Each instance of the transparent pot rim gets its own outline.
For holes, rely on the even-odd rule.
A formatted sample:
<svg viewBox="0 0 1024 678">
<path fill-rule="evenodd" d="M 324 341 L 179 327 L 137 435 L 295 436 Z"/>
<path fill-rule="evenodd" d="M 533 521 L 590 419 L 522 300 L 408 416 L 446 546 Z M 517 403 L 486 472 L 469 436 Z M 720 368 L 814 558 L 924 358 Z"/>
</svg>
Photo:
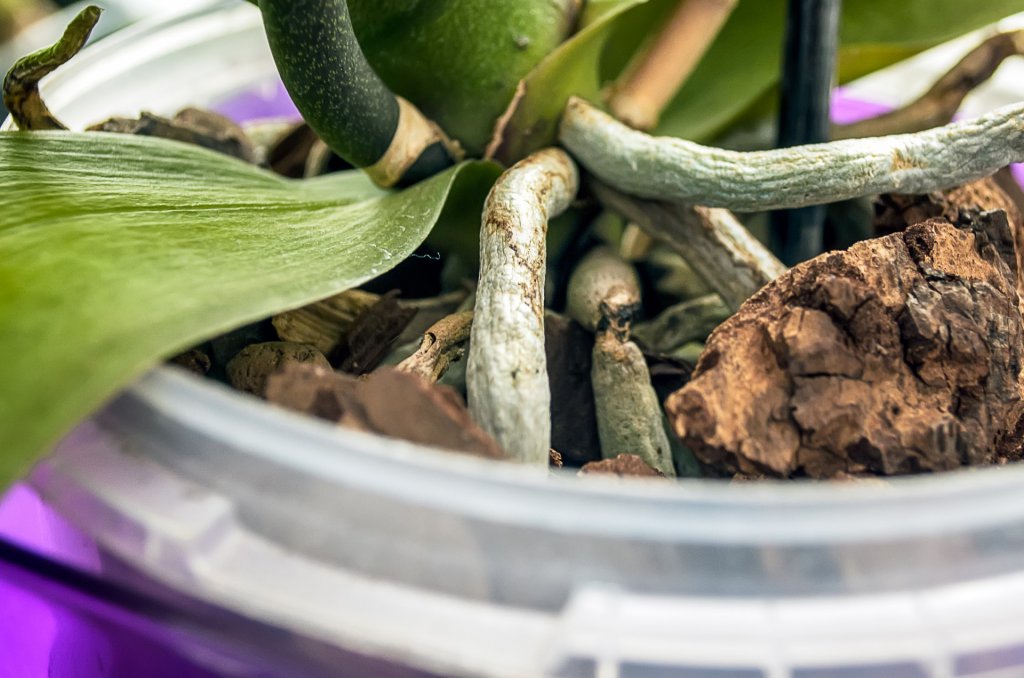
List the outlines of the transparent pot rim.
<svg viewBox="0 0 1024 678">
<path fill-rule="evenodd" d="M 939 474 L 893 478 L 880 482 L 761 481 L 746 483 L 691 479 L 648 481 L 624 478 L 576 478 L 569 472 L 550 473 L 509 463 L 495 462 L 349 430 L 276 407 L 172 367 L 158 367 L 127 391 L 163 418 L 220 444 L 243 451 L 266 463 L 282 465 L 345 486 L 356 486 L 455 513 L 529 525 L 540 525 L 576 534 L 737 543 L 756 541 L 813 544 L 892 539 L 989 529 L 998 524 L 1024 523 L 1024 464 L 960 470 Z"/>
</svg>

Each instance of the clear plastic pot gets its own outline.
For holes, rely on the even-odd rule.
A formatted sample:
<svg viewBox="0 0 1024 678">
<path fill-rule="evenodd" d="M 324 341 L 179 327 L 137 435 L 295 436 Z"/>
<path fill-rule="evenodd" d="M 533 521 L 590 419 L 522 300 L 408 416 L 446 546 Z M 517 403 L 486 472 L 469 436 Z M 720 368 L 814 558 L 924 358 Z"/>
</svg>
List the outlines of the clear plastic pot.
<svg viewBox="0 0 1024 678">
<path fill-rule="evenodd" d="M 512 676 L 880 676 L 1024 675 L 1024 467 L 993 468 L 862 484 L 583 481 L 464 457 L 347 431 L 277 409 L 170 368 L 157 368 L 76 430 L 34 472 L 30 481 L 44 499 L 109 551 L 144 574 L 207 601 L 309 637 L 407 665 L 449 674 Z M 56 112 L 74 125 L 144 109 L 167 113 L 184 104 L 219 106 L 243 92 L 275 90 L 277 82 L 255 9 L 228 2 L 214 11 L 124 33 L 86 52 L 45 84 L 44 92 Z"/>
</svg>

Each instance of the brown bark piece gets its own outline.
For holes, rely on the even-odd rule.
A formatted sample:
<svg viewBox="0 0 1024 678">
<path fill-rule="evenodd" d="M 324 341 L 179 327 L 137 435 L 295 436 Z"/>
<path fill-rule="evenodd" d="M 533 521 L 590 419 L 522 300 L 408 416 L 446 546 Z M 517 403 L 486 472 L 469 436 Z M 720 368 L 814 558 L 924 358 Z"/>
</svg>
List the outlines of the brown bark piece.
<svg viewBox="0 0 1024 678">
<path fill-rule="evenodd" d="M 465 452 L 491 459 L 501 459 L 506 456 L 494 439 L 473 421 L 461 396 L 453 388 L 430 383 L 419 376 L 388 367 L 377 370 L 361 381 L 356 390 L 357 397 L 364 410 L 371 429 L 381 434 L 427 445 Z"/>
<path fill-rule="evenodd" d="M 887 194 L 878 197 L 875 204 L 875 229 L 880 235 L 901 231 L 910 226 L 931 218 L 940 217 L 958 225 L 984 212 L 999 210 L 1005 211 L 1011 224 L 1020 224 L 1022 220 L 1021 212 L 1012 198 L 994 179 L 990 177 L 944 191 L 920 195 Z"/>
<path fill-rule="evenodd" d="M 356 378 L 333 371 L 329 366 L 295 363 L 289 363 L 267 378 L 265 397 L 268 401 L 291 410 L 341 424 L 347 427 L 362 430 L 369 430 L 365 423 L 365 417 L 356 399 L 355 389 L 358 382 Z"/>
<path fill-rule="evenodd" d="M 421 444 L 470 454 L 490 459 L 505 459 L 505 453 L 492 438 L 472 420 L 461 396 L 452 388 L 431 383 L 416 375 L 385 366 L 361 379 L 318 366 L 290 364 L 269 378 L 266 391 L 268 401 L 285 407 L 336 422 L 347 427 Z"/>
<path fill-rule="evenodd" d="M 1016 422 L 1013 426 L 1008 428 L 996 441 L 996 463 L 1002 464 L 1024 460 L 1024 401 L 1015 406 L 1008 417 L 1008 422 Z"/>
<path fill-rule="evenodd" d="M 307 160 L 313 147 L 320 139 L 312 129 L 304 122 L 296 125 L 280 137 L 270 148 L 267 158 L 267 163 L 271 170 L 286 177 L 295 178 L 304 178 Z"/>
<path fill-rule="evenodd" d="M 551 446 L 560 452 L 565 465 L 578 467 L 601 458 L 594 395 L 591 379 L 591 368 L 594 337 L 576 322 L 564 316 L 548 312 L 545 316 L 545 346 L 549 385 L 551 394 Z"/>
<path fill-rule="evenodd" d="M 827 478 L 861 473 L 894 474 L 942 470 L 996 462 L 995 444 L 1016 423 L 1009 419 L 1021 401 L 1022 327 L 1014 276 L 1000 255 L 998 244 L 1010 239 L 1006 215 L 995 213 L 976 217 L 968 228 L 960 229 L 935 218 L 899 233 L 857 244 L 845 252 L 825 254 L 796 267 L 757 294 L 712 334 L 691 381 L 665 403 L 675 431 L 703 462 L 734 473 Z"/>
<path fill-rule="evenodd" d="M 559 452 L 552 448 L 549 451 L 549 466 L 555 468 L 563 468 L 564 464 L 562 456 Z"/>
<path fill-rule="evenodd" d="M 584 465 L 577 474 L 581 476 L 588 475 L 608 474 L 620 476 L 664 477 L 662 473 L 651 467 L 638 456 L 631 454 L 621 454 L 612 459 L 590 462 Z"/>
<path fill-rule="evenodd" d="M 281 340 L 311 344 L 328 356 L 339 347 L 358 318 L 379 301 L 379 295 L 356 289 L 346 291 L 323 300 L 281 313 L 273 317 L 272 322 L 274 329 Z"/>
<path fill-rule="evenodd" d="M 994 176 L 941 192 L 922 195 L 883 195 L 876 200 L 875 232 L 886 233 L 901 231 L 907 227 L 934 217 L 942 217 L 960 228 L 968 230 L 988 230 L 988 236 L 1010 269 L 1015 279 L 1018 296 L 1024 301 L 1024 217 L 1014 198 L 1003 188 Z M 1005 219 L 1008 228 L 991 228 L 988 224 L 993 219 Z M 1005 212 L 1003 217 L 988 212 Z"/>
<path fill-rule="evenodd" d="M 169 363 L 177 365 L 191 372 L 200 376 L 204 376 L 209 373 L 212 365 L 210 357 L 203 351 L 197 348 L 191 348 L 169 359 Z"/>
<path fill-rule="evenodd" d="M 259 396 L 264 396 L 268 377 L 286 365 L 297 363 L 308 363 L 327 368 L 329 364 L 325 357 L 314 347 L 308 345 L 288 342 L 267 342 L 248 346 L 238 353 L 227 365 L 227 374 L 232 387 Z"/>
<path fill-rule="evenodd" d="M 345 339 L 345 348 L 342 354 L 340 345 L 331 356 L 331 361 L 343 371 L 358 375 L 367 374 L 380 364 L 390 351 L 392 345 L 409 324 L 417 313 L 416 309 L 403 306 L 398 302 L 398 291 L 392 291 L 380 297 L 380 299 L 357 317 Z"/>
<path fill-rule="evenodd" d="M 128 118 L 112 118 L 87 128 L 92 131 L 159 137 L 196 145 L 253 163 L 257 161 L 255 149 L 242 128 L 230 119 L 215 112 L 194 108 L 184 108 L 171 119 L 166 118 L 144 111 L 138 119 Z"/>
</svg>

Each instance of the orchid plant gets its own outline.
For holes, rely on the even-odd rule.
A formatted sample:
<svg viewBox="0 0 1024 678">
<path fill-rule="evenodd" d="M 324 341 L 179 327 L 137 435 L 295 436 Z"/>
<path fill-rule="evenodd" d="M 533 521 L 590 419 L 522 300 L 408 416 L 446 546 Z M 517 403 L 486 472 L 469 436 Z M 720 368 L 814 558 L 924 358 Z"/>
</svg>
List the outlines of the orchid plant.
<svg viewBox="0 0 1024 678">
<path fill-rule="evenodd" d="M 566 151 L 542 156 L 559 178 L 559 210 L 571 208 L 579 175 L 597 177 L 613 191 L 637 197 L 745 210 L 790 207 L 900 187 L 907 177 L 887 172 L 859 186 L 841 170 L 875 151 L 883 164 L 895 153 L 912 160 L 954 140 L 1007 139 L 1005 146 L 966 168 L 950 166 L 914 175 L 914 190 L 927 190 L 985 174 L 1024 154 L 1008 130 L 1022 120 L 1020 109 L 984 125 L 934 132 L 931 140 L 820 147 L 816 165 L 792 166 L 792 154 L 749 156 L 696 145 L 711 143 L 736 123 L 771 115 L 780 74 L 786 8 L 784 0 L 259 0 L 251 10 L 261 12 L 280 75 L 308 124 L 355 169 L 306 180 L 287 180 L 258 167 L 197 147 L 155 138 L 67 131 L 38 95 L 38 79 L 77 53 L 99 14 L 87 9 L 58 44 L 25 58 L 9 74 L 3 92 L 19 129 L 0 135 L 0 490 L 19 477 L 64 434 L 161 359 L 234 327 L 356 287 L 397 265 L 428 239 L 441 251 L 478 251 L 484 201 L 502 172 L 559 143 Z M 845 82 L 1023 9 L 1024 0 L 965 3 L 954 0 L 846 0 L 841 15 L 837 81 Z M 769 193 L 747 181 L 760 167 L 775 184 L 794 186 L 822 167 L 833 167 L 816 190 Z M 544 176 L 519 183 L 504 177 L 505 209 L 518 210 L 516 191 L 543 192 Z M 508 447 L 513 418 L 494 425 L 491 432 Z M 481 298 L 516 304 L 481 282 Z M 481 394 L 476 409 L 506 407 Z M 522 458 L 547 457 L 541 449 L 523 451 Z M 482 272 L 497 283 L 510 272 Z"/>
</svg>

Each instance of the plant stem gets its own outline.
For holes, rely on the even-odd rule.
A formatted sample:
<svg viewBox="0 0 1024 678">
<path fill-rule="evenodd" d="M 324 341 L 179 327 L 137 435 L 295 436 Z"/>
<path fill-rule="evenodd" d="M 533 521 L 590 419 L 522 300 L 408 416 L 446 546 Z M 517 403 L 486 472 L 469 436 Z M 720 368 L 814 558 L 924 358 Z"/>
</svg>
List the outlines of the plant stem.
<svg viewBox="0 0 1024 678">
<path fill-rule="evenodd" d="M 1003 166 L 1024 159 L 1024 104 L 1010 105 L 976 118 L 913 134 L 841 141 L 767 151 L 741 152 L 712 148 L 675 138 L 656 138 L 628 127 L 577 97 L 569 102 L 560 127 L 560 140 L 588 170 L 608 185 L 635 196 L 747 211 L 793 208 L 882 193 L 925 193 L 950 187 L 992 174 Z"/>
<path fill-rule="evenodd" d="M 835 72 L 841 0 L 789 0 L 783 73 L 782 77 L 777 146 L 785 147 L 829 141 L 830 123 L 829 118 L 831 88 Z M 774 213 L 772 221 L 773 248 L 787 264 L 793 264 L 813 257 L 822 251 L 825 207 L 816 205 L 794 210 Z"/>
<path fill-rule="evenodd" d="M 375 182 L 383 186 L 413 182 L 431 175 L 450 165 L 459 152 L 440 130 L 410 103 L 394 95 L 370 67 L 357 41 L 349 14 L 346 0 L 261 0 L 259 4 L 272 53 L 282 78 L 292 98 L 307 122 L 336 153 L 352 164 L 365 169 Z"/>
<path fill-rule="evenodd" d="M 995 35 L 983 42 L 960 60 L 957 64 L 934 83 L 925 94 L 903 107 L 882 115 L 847 125 L 837 125 L 832 128 L 833 138 L 842 139 L 881 136 L 919 131 L 950 122 L 968 94 L 991 77 L 1007 57 L 1024 53 L 1024 29 Z"/>
<path fill-rule="evenodd" d="M 645 130 L 654 129 L 664 109 L 691 74 L 715 39 L 739 0 L 681 0 L 665 26 L 652 45 L 640 55 L 614 87 L 608 103 L 615 116 L 632 127 Z"/>
<path fill-rule="evenodd" d="M 90 5 L 81 11 L 67 27 L 62 37 L 54 44 L 19 59 L 6 75 L 3 84 L 3 102 L 20 130 L 63 130 L 68 128 L 49 111 L 38 90 L 39 81 L 74 57 L 85 45 L 103 11 L 98 7 Z"/>
<path fill-rule="evenodd" d="M 632 333 L 650 350 L 660 353 L 672 354 L 691 342 L 703 342 L 713 330 L 730 316 L 732 311 L 717 294 L 710 294 L 682 302 L 665 309 L 653 320 L 635 325 Z"/>
<path fill-rule="evenodd" d="M 547 222 L 568 208 L 578 189 L 578 172 L 571 158 L 559 149 L 546 149 L 527 157 L 502 174 L 489 193 L 483 212 L 480 248 L 480 276 L 471 335 L 467 377 L 469 406 L 475 420 L 497 440 L 513 459 L 530 464 L 547 465 L 550 446 L 550 393 L 546 365 L 544 330 L 544 290 Z"/>
<path fill-rule="evenodd" d="M 731 214 L 727 210 L 698 207 L 675 203 L 639 200 L 595 181 L 590 184 L 598 199 L 607 207 L 633 221 L 657 239 L 662 241 L 681 255 L 697 274 L 701 276 L 733 311 L 763 286 L 783 273 L 787 268 Z"/>
<path fill-rule="evenodd" d="M 429 382 L 436 382 L 445 374 L 452 363 L 461 359 L 465 351 L 465 345 L 470 339 L 473 311 L 464 311 L 444 317 L 425 332 L 419 348 L 413 355 L 398 364 L 397 369 L 418 374 Z"/>
</svg>

